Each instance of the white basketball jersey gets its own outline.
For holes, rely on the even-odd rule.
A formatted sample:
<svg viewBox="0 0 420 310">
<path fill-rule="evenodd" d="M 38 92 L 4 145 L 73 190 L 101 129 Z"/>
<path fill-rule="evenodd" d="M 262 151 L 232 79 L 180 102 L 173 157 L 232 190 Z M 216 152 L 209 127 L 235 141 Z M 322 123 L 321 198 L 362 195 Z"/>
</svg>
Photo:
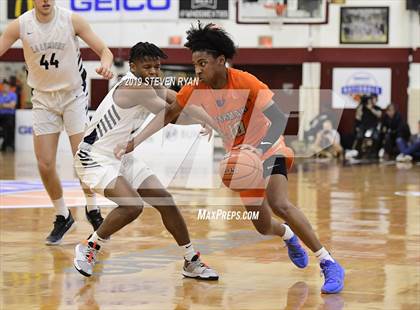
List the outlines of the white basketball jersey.
<svg viewBox="0 0 420 310">
<path fill-rule="evenodd" d="M 53 20 L 48 23 L 41 23 L 36 19 L 35 10 L 30 10 L 19 17 L 20 31 L 20 35 L 23 45 L 24 56 L 28 71 L 28 77 L 27 81 L 29 86 L 39 91 L 48 91 L 71 90 L 82 87 L 86 93 L 86 72 L 83 68 L 78 39 L 75 33 L 71 19 L 72 12 L 68 10 L 55 6 L 55 12 Z"/>
<path fill-rule="evenodd" d="M 83 165 L 87 167 L 94 162 L 89 162 L 91 153 L 100 154 L 114 158 L 113 149 L 120 143 L 126 143 L 131 139 L 132 135 L 138 128 L 142 126 L 144 122 L 150 113 L 146 108 L 140 105 L 125 109 L 121 108 L 114 102 L 113 97 L 116 88 L 125 80 L 129 78 L 137 79 L 130 71 L 114 86 L 101 103 L 90 121 L 84 137 L 79 147 L 78 155 Z M 86 162 L 82 161 L 86 158 Z"/>
</svg>

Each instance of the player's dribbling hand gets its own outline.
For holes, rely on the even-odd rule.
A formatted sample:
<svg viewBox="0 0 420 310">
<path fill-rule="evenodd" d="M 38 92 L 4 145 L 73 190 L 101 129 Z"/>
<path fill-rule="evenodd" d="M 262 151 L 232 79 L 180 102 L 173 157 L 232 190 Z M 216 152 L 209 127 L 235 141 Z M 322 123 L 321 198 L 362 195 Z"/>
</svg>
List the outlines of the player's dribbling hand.
<svg viewBox="0 0 420 310">
<path fill-rule="evenodd" d="M 206 124 L 202 124 L 202 129 L 201 127 L 200 134 L 202 136 L 206 136 L 207 134 L 208 138 L 208 141 L 210 141 L 213 135 L 213 130 L 210 126 Z"/>
<path fill-rule="evenodd" d="M 95 69 L 96 73 L 100 75 L 104 78 L 109 80 L 110 79 L 115 75 L 110 70 L 110 68 L 102 65 L 99 67 Z"/>
</svg>

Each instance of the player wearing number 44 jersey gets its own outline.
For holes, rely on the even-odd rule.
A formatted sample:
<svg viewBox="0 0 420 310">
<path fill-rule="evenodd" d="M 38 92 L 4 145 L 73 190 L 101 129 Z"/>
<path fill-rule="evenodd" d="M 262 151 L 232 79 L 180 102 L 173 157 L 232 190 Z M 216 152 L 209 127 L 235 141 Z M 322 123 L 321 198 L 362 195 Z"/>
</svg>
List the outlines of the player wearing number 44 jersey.
<svg viewBox="0 0 420 310">
<path fill-rule="evenodd" d="M 42 181 L 56 211 L 56 218 L 53 229 L 46 239 L 46 244 L 55 245 L 60 243 L 65 233 L 74 227 L 74 220 L 63 199 L 63 191 L 56 170 L 56 154 L 60 132 L 64 126 L 69 138 L 72 149 L 74 155 L 81 140 L 88 120 L 87 116 L 88 102 L 86 83 L 86 72 L 83 66 L 78 40 L 79 36 L 100 57 L 101 65 L 95 71 L 107 79 L 112 78 L 113 74 L 110 70 L 113 60 L 112 53 L 105 45 L 93 32 L 85 20 L 76 14 L 55 5 L 55 0 L 34 0 L 34 9 L 25 13 L 8 25 L 0 38 L 0 57 L 19 39 L 22 41 L 24 56 L 28 72 L 28 84 L 33 90 L 32 102 L 33 106 L 33 116 L 34 148 Z M 103 220 L 96 202 L 95 196 L 89 189 L 84 189 L 87 203 L 85 210 L 87 218 L 95 230 L 99 227 Z"/>
</svg>

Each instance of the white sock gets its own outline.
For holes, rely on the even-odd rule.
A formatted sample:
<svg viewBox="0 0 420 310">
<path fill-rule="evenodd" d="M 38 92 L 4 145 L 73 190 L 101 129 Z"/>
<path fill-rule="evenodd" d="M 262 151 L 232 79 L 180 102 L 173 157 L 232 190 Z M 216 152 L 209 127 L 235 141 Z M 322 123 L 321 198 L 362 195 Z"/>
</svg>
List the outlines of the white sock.
<svg viewBox="0 0 420 310">
<path fill-rule="evenodd" d="M 56 215 L 61 215 L 65 217 L 67 219 L 69 215 L 69 211 L 65 204 L 63 197 L 60 197 L 62 198 L 56 200 L 52 200 L 52 203 L 56 211 Z"/>
<path fill-rule="evenodd" d="M 321 249 L 316 252 L 314 252 L 315 256 L 318 258 L 319 262 L 322 262 L 324 260 L 329 260 L 333 262 L 335 262 L 333 258 L 331 256 L 329 252 L 323 247 Z"/>
<path fill-rule="evenodd" d="M 87 211 L 89 212 L 93 210 L 98 210 L 98 207 L 96 198 L 96 194 L 92 193 L 93 194 L 86 194 L 85 192 L 85 197 L 86 201 Z"/>
<path fill-rule="evenodd" d="M 283 236 L 282 237 L 283 240 L 287 240 L 291 239 L 294 235 L 293 231 L 291 229 L 288 225 L 284 224 L 282 224 L 285 228 L 285 232 Z"/>
<path fill-rule="evenodd" d="M 185 251 L 184 257 L 187 261 L 191 261 L 194 256 L 197 252 L 195 251 L 193 246 L 191 242 L 185 245 L 179 247 Z"/>
<path fill-rule="evenodd" d="M 90 237 L 89 236 L 88 242 L 90 242 L 98 244 L 100 246 L 102 246 L 103 243 L 106 242 L 106 239 L 102 238 L 97 235 L 96 231 L 94 232 L 93 233 Z"/>
</svg>

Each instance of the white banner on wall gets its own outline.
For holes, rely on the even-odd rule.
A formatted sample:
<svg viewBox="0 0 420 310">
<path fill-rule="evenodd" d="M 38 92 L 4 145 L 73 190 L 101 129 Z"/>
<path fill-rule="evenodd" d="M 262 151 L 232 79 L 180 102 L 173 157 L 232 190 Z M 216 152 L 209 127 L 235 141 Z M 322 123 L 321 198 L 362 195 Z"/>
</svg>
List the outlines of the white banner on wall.
<svg viewBox="0 0 420 310">
<path fill-rule="evenodd" d="M 141 145 L 134 150 L 134 156 L 139 156 L 155 173 L 164 185 L 170 186 L 192 188 L 209 188 L 213 186 L 213 159 L 214 139 L 208 142 L 206 137 L 201 137 L 199 133 L 201 128 L 200 125 L 185 126 L 177 125 L 169 125 L 162 130 L 158 132 L 147 140 Z M 27 151 L 28 152 L 33 152 L 32 110 L 17 110 L 16 115 L 16 121 L 15 144 L 17 152 Z M 60 136 L 58 151 L 71 154 L 70 144 L 66 133 L 62 132 Z M 93 114 L 92 110 L 89 114 Z M 154 117 L 152 116 L 149 121 Z"/>
<path fill-rule="evenodd" d="M 56 2 L 59 6 L 72 11 L 84 17 L 90 21 L 115 21 L 119 22 L 124 21 L 135 21 L 139 22 L 146 21 L 178 20 L 179 0 L 57 0 Z"/>
<path fill-rule="evenodd" d="M 374 93 L 378 95 L 378 101 L 377 105 L 384 109 L 391 101 L 391 68 L 333 68 L 333 90 L 334 94 L 332 104 L 333 108 L 342 109 L 353 109 L 357 107 L 358 103 L 357 99 L 362 95 L 368 95 Z"/>
</svg>

